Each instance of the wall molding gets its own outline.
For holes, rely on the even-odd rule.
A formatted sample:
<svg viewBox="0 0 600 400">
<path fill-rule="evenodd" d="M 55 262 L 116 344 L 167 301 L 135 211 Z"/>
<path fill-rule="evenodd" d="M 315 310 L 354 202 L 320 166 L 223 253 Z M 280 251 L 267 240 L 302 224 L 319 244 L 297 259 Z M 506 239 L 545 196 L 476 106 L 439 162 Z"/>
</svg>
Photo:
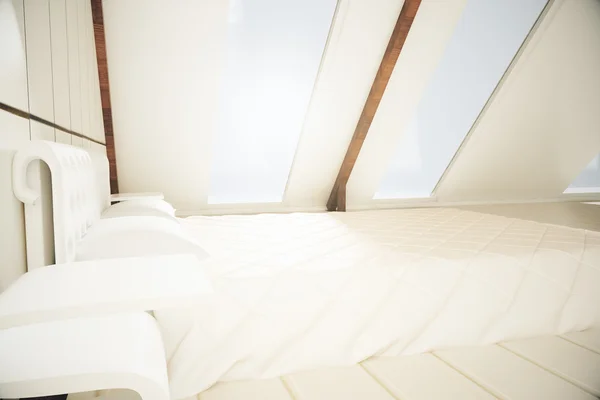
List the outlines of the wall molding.
<svg viewBox="0 0 600 400">
<path fill-rule="evenodd" d="M 106 146 L 106 144 L 101 142 L 97 140 L 84 135 L 63 127 L 57 124 L 35 115 L 30 113 L 0 102 L 0 109 L 7 112 L 25 119 L 32 120 L 66 133 L 80 138 L 85 139 L 100 145 Z"/>
</svg>

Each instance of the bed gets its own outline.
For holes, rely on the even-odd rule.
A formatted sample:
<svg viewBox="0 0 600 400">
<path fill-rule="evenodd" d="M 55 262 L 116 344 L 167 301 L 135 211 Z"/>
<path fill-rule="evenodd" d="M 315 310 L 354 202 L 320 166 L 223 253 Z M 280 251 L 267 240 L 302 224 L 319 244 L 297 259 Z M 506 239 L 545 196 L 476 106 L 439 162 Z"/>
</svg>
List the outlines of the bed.
<svg viewBox="0 0 600 400">
<path fill-rule="evenodd" d="M 165 343 L 172 397 L 177 399 L 195 395 L 219 381 L 269 378 L 318 367 L 349 366 L 373 356 L 407 355 L 461 346 L 485 345 L 504 341 L 583 330 L 600 324 L 600 233 L 446 208 L 421 209 L 311 214 L 270 214 L 246 216 L 192 217 L 180 220 L 182 227 L 211 255 L 201 263 L 215 286 L 215 294 L 197 307 L 155 312 Z M 88 166 L 104 164 L 86 161 L 85 151 L 51 143 L 31 144 L 38 155 L 14 158 L 23 165 L 36 157 L 46 160 L 52 173 L 56 255 L 74 256 L 77 244 L 106 203 L 104 188 L 108 178 L 97 168 L 79 168 L 76 163 L 69 166 L 75 174 L 64 174 L 65 159 L 86 162 Z M 87 182 L 88 194 L 79 199 L 80 181 Z M 63 211 L 74 205 L 85 212 L 71 213 Z M 90 182 L 104 189 L 95 191 Z"/>
</svg>

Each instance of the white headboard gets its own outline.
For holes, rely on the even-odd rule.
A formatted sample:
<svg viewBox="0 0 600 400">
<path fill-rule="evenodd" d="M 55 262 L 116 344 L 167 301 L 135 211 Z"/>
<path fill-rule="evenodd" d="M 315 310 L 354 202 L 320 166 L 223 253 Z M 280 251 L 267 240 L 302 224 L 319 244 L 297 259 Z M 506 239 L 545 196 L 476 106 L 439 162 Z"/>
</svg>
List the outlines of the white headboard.
<svg viewBox="0 0 600 400">
<path fill-rule="evenodd" d="M 16 197 L 25 204 L 26 239 L 28 271 L 40 266 L 39 254 L 44 245 L 38 232 L 31 232 L 30 226 L 38 226 L 37 220 L 42 216 L 34 209 L 42 194 L 38 188 L 28 185 L 27 174 L 28 166 L 32 161 L 41 160 L 47 164 L 50 171 L 52 188 L 53 234 L 55 262 L 60 263 L 74 261 L 76 245 L 92 223 L 99 219 L 102 212 L 110 203 L 108 161 L 103 153 L 57 143 L 37 140 L 29 142 L 17 151 L 13 160 L 13 190 Z"/>
</svg>

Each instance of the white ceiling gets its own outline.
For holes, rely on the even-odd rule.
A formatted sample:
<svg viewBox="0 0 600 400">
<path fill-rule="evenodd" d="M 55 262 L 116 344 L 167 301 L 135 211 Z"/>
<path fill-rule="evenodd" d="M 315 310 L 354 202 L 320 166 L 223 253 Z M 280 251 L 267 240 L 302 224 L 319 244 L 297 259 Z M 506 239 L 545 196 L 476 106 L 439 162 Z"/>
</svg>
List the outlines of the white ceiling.
<svg viewBox="0 0 600 400">
<path fill-rule="evenodd" d="M 168 3 L 158 0 L 104 0 L 105 23 L 120 191 L 163 191 L 169 200 L 186 213 L 225 212 L 229 210 L 266 211 L 323 210 L 402 5 L 403 0 L 340 0 L 287 184 L 285 198 L 280 205 L 208 205 L 211 152 L 217 112 L 218 81 L 223 65 L 228 10 L 227 2 L 220 0 L 180 0 Z M 591 50 L 600 48 L 600 3 L 596 0 L 554 0 L 549 10 L 459 152 L 435 191 L 434 203 L 557 198 L 600 148 L 600 53 Z M 348 185 L 348 208 L 374 208 L 384 204 L 372 198 L 396 148 L 440 60 L 467 0 L 423 0 Z M 385 205 L 402 205 L 402 200 Z"/>
</svg>

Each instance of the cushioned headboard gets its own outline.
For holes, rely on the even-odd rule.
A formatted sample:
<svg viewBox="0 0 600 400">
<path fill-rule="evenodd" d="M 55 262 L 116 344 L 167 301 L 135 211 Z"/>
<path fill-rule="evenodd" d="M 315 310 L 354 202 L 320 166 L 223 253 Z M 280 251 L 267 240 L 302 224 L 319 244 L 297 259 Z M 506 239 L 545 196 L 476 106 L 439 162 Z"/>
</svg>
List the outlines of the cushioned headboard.
<svg viewBox="0 0 600 400">
<path fill-rule="evenodd" d="M 40 218 L 39 213 L 35 212 L 35 204 L 40 201 L 41 193 L 39 189 L 28 185 L 27 174 L 29 164 L 36 159 L 47 163 L 51 174 L 54 245 L 55 263 L 72 262 L 75 257 L 75 250 L 77 243 L 86 232 L 89 226 L 100 218 L 100 214 L 110 203 L 108 162 L 104 154 L 68 145 L 45 141 L 31 141 L 17 151 L 13 160 L 13 190 L 16 197 L 25 204 L 25 210 L 28 270 L 39 266 L 37 254 L 43 245 L 40 241 L 40 236 L 30 232 L 29 226 L 38 226 L 35 220 Z"/>
</svg>

